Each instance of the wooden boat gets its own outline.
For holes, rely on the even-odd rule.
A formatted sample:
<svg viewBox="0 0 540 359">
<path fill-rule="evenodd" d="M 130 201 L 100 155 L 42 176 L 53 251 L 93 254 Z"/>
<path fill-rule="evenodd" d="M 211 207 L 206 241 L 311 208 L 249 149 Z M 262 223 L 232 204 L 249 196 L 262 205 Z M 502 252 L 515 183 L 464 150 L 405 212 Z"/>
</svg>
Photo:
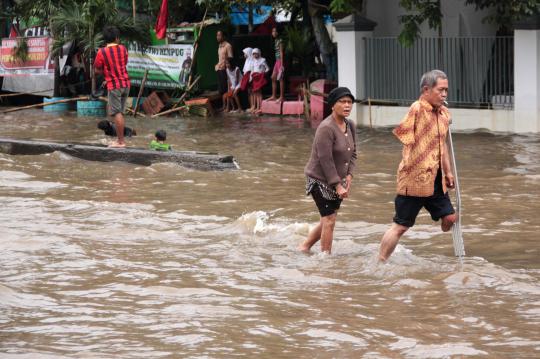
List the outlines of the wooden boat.
<svg viewBox="0 0 540 359">
<path fill-rule="evenodd" d="M 185 167 L 201 170 L 227 170 L 239 168 L 235 161 L 233 156 L 207 152 L 187 151 L 158 151 L 141 148 L 135 148 L 131 147 L 123 148 L 110 148 L 104 145 L 98 144 L 67 143 L 63 143 L 35 140 L 23 140 L 7 138 L 0 138 L 0 153 L 15 155 L 36 155 L 50 153 L 57 151 L 85 160 L 106 162 L 119 161 L 148 166 L 154 163 L 175 163 Z"/>
</svg>

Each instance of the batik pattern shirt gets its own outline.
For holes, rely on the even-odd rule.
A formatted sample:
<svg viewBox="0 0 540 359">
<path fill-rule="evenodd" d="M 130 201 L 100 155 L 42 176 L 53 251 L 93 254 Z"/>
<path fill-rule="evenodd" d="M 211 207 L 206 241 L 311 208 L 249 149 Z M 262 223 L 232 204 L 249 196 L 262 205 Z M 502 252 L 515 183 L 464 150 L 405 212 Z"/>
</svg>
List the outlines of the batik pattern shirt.
<svg viewBox="0 0 540 359">
<path fill-rule="evenodd" d="M 445 145 L 448 131 L 450 115 L 446 107 L 435 108 L 424 99 L 420 99 L 411 105 L 408 113 L 393 131 L 394 135 L 403 143 L 402 160 L 397 171 L 397 193 L 404 196 L 427 197 L 432 196 L 434 192 L 434 182 L 442 162 L 443 155 L 446 150 Z M 447 192 L 445 181 L 442 180 L 443 191 Z"/>
</svg>

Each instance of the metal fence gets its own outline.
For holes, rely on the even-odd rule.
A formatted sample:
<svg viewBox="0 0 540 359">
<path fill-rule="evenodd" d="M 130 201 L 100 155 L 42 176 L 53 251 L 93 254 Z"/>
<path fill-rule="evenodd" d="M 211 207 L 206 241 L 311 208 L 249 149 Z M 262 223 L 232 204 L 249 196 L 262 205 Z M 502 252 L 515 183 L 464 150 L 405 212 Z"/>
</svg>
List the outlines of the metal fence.
<svg viewBox="0 0 540 359">
<path fill-rule="evenodd" d="M 452 104 L 466 107 L 513 108 L 514 80 L 514 37 L 468 37 L 466 38 L 420 38 L 410 47 L 403 47 L 396 38 L 365 38 L 366 52 L 366 97 L 375 100 L 383 100 L 408 105 L 419 97 L 419 82 L 423 73 L 432 69 L 441 69 L 448 75 L 449 81 L 448 101 Z"/>
</svg>

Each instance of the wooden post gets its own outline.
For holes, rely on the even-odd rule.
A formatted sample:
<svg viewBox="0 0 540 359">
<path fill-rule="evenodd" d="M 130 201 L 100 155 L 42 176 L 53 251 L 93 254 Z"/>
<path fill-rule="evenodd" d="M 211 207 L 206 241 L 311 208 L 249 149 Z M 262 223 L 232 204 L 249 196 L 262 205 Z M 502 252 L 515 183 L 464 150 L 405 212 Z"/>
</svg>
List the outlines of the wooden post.
<svg viewBox="0 0 540 359">
<path fill-rule="evenodd" d="M 136 16 L 136 0 L 132 0 L 132 7 L 133 17 L 133 21 L 135 24 Z"/>
<path fill-rule="evenodd" d="M 139 102 L 143 92 L 147 78 L 148 73 L 148 69 L 146 69 L 144 73 L 143 78 L 141 82 L 141 86 L 136 100 L 136 104 L 133 113 L 133 115 L 136 117 L 139 106 Z"/>
</svg>

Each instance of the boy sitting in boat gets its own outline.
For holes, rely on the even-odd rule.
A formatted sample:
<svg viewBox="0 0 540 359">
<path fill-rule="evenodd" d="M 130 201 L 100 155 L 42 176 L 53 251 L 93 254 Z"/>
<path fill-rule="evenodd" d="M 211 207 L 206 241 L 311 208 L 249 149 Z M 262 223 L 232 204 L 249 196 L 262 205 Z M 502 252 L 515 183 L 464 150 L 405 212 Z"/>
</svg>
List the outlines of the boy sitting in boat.
<svg viewBox="0 0 540 359">
<path fill-rule="evenodd" d="M 162 130 L 158 130 L 155 134 L 155 139 L 151 141 L 149 147 L 151 150 L 162 151 L 171 151 L 173 147 L 169 144 L 165 143 L 167 134 L 166 135 L 166 131 Z"/>
</svg>

